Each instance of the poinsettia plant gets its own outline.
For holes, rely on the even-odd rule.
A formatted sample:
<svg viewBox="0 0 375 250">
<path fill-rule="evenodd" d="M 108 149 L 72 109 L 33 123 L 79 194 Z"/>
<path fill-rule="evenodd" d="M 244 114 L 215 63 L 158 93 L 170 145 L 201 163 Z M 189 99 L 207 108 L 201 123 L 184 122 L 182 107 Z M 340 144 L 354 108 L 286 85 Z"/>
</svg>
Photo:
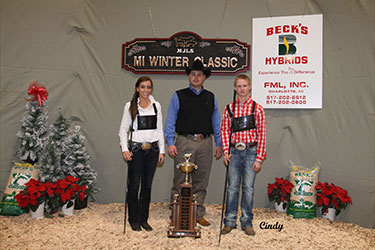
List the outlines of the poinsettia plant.
<svg viewBox="0 0 375 250">
<path fill-rule="evenodd" d="M 71 207 L 73 204 L 72 199 L 79 199 L 82 201 L 86 195 L 86 185 L 80 185 L 76 183 L 79 179 L 67 175 L 65 179 L 60 179 L 53 183 L 49 182 L 43 182 L 39 180 L 31 179 L 25 184 L 26 188 L 18 193 L 15 197 L 17 201 L 19 206 L 27 212 L 31 209 L 34 213 L 38 209 L 39 205 L 46 201 L 48 205 L 49 213 L 53 213 L 57 211 L 59 207 L 67 203 L 68 203 L 67 208 Z"/>
<path fill-rule="evenodd" d="M 294 186 L 289 180 L 281 178 L 275 178 L 275 182 L 271 184 L 268 184 L 268 193 L 269 201 L 273 201 L 277 203 L 279 206 L 281 202 L 285 202 L 283 204 L 283 209 L 287 208 L 289 201 L 290 203 L 291 190 Z"/>
<path fill-rule="evenodd" d="M 47 198 L 53 196 L 53 191 L 50 187 L 50 183 L 49 182 L 45 183 L 40 181 L 40 180 L 31 179 L 26 183 L 25 184 L 25 189 L 19 192 L 15 197 L 19 206 L 27 212 L 31 209 L 34 212 L 38 209 L 39 205 L 46 201 Z"/>
<path fill-rule="evenodd" d="M 67 203 L 67 208 L 71 207 L 73 204 L 73 199 L 78 199 L 83 200 L 86 194 L 86 189 L 87 189 L 86 185 L 80 185 L 76 183 L 79 179 L 80 178 L 75 178 L 71 176 L 66 176 L 66 178 L 57 180 L 55 184 L 55 192 L 59 197 L 61 204 L 64 205 Z"/>
<path fill-rule="evenodd" d="M 326 182 L 323 183 L 319 182 L 316 186 L 317 196 L 317 205 L 322 207 L 322 214 L 327 214 L 328 212 L 328 208 L 332 208 L 336 209 L 336 216 L 340 214 L 341 210 L 346 208 L 348 204 L 352 204 L 352 202 L 351 198 L 348 194 L 347 190 L 333 184 L 333 183 L 329 184 Z"/>
</svg>

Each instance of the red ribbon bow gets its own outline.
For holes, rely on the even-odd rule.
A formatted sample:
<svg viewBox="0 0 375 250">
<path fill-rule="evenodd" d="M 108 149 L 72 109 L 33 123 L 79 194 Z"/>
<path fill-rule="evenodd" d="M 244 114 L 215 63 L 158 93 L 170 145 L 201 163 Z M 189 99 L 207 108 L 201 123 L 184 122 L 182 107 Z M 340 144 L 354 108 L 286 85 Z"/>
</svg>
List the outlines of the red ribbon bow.
<svg viewBox="0 0 375 250">
<path fill-rule="evenodd" d="M 43 101 L 46 101 L 47 99 L 48 93 L 44 85 L 43 85 L 36 81 L 33 81 L 30 85 L 28 89 L 28 95 L 30 95 L 34 96 L 29 99 L 26 100 L 31 101 L 39 100 L 38 101 L 38 105 L 41 106 L 43 105 Z"/>
</svg>

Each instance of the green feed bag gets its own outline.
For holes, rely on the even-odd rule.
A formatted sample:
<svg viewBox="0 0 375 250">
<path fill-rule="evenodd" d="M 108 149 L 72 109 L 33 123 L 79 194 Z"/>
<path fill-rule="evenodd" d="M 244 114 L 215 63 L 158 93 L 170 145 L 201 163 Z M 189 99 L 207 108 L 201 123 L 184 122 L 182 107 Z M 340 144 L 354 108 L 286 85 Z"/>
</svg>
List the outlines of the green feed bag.
<svg viewBox="0 0 375 250">
<path fill-rule="evenodd" d="M 315 218 L 317 205 L 316 198 L 316 192 L 315 187 L 318 182 L 318 175 L 320 167 L 320 163 L 316 164 L 315 168 L 312 169 L 294 165 L 291 161 L 290 164 L 290 171 L 291 169 L 289 180 L 294 186 L 291 191 L 291 195 L 290 202 L 288 210 L 288 214 L 295 218 Z"/>
<path fill-rule="evenodd" d="M 23 214 L 24 212 L 18 205 L 17 201 L 15 200 L 15 196 L 18 192 L 23 190 L 26 186 L 24 184 L 28 182 L 31 178 L 36 179 L 38 178 L 38 173 L 34 165 L 28 164 L 15 163 L 12 169 L 9 177 L 8 182 L 5 188 L 5 191 L 0 204 L 0 215 L 6 215 L 17 216 Z"/>
</svg>

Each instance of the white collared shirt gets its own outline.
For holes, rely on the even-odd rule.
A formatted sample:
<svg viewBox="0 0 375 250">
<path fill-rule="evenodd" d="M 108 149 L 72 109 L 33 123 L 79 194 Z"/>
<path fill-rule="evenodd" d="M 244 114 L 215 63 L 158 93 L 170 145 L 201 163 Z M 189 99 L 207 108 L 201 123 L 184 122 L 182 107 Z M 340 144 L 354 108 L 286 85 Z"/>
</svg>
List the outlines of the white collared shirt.
<svg viewBox="0 0 375 250">
<path fill-rule="evenodd" d="M 156 115 L 153 107 L 153 103 L 155 103 L 157 111 L 157 129 L 141 130 L 137 129 L 138 124 L 137 115 L 133 123 L 133 128 L 134 130 L 132 134 L 132 141 L 141 143 L 146 142 L 151 142 L 158 141 L 158 145 L 160 150 L 160 154 L 165 154 L 165 147 L 163 131 L 163 121 L 161 107 L 160 103 L 155 100 L 151 94 L 149 97 L 151 104 L 145 109 L 139 106 L 139 97 L 138 100 L 138 112 L 140 116 L 151 115 Z M 120 144 L 123 152 L 125 151 L 129 151 L 128 146 L 128 139 L 130 139 L 130 130 L 132 122 L 131 115 L 129 110 L 130 102 L 127 102 L 124 108 L 122 119 L 119 131 Z"/>
</svg>

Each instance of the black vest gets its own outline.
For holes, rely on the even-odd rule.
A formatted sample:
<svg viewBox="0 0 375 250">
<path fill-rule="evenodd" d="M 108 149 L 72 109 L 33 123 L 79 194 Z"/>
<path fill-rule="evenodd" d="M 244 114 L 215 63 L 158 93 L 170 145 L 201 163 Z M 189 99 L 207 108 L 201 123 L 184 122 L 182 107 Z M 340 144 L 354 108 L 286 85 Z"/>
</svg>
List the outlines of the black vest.
<svg viewBox="0 0 375 250">
<path fill-rule="evenodd" d="M 176 92 L 179 99 L 180 106 L 176 122 L 176 132 L 183 134 L 192 134 L 201 133 L 207 135 L 213 133 L 212 121 L 212 117 L 214 110 L 214 94 L 209 91 L 204 90 L 197 96 L 191 89 L 187 88 Z"/>
</svg>

